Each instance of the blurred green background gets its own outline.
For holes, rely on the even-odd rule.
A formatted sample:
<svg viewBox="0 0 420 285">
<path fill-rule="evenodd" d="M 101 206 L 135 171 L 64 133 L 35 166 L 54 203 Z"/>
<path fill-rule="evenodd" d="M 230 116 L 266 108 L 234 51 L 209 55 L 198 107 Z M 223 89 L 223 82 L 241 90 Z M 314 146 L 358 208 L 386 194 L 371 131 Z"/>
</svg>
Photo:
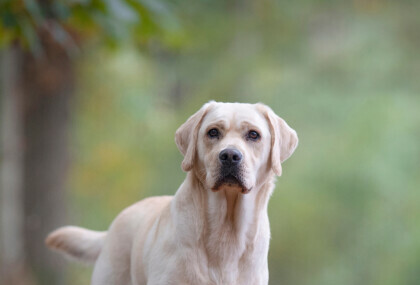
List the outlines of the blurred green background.
<svg viewBox="0 0 420 285">
<path fill-rule="evenodd" d="M 420 280 L 420 1 L 357 0 L 353 1 L 248 1 L 162 1 L 145 13 L 151 18 L 139 29 L 115 24 L 115 34 L 103 36 L 103 27 L 82 28 L 85 22 L 78 20 L 77 27 L 84 37 L 77 42 L 77 56 L 73 57 L 76 86 L 71 104 L 69 136 L 70 163 L 67 180 L 68 223 L 103 231 L 121 210 L 138 200 L 153 195 L 174 194 L 185 176 L 180 167 L 182 158 L 174 142 L 174 131 L 208 100 L 236 102 L 262 102 L 268 105 L 297 131 L 300 141 L 296 152 L 285 164 L 268 208 L 272 233 L 269 255 L 270 284 L 310 285 L 416 285 Z M 91 269 L 65 263 L 72 268 L 66 275 L 68 284 L 89 284 Z M 123 20 L 131 17 L 127 11 L 119 15 Z"/>
</svg>

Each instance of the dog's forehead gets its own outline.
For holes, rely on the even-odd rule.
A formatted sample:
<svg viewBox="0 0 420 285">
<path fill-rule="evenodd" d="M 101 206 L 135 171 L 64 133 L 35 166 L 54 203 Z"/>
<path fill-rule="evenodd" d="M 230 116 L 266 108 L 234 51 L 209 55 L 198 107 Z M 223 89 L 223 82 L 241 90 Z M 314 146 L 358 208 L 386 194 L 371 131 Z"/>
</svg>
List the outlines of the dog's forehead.
<svg viewBox="0 0 420 285">
<path fill-rule="evenodd" d="M 268 129 L 268 125 L 265 118 L 258 110 L 253 104 L 237 103 L 217 103 L 208 113 L 205 118 L 204 124 L 209 124 L 222 121 L 230 127 L 235 127 L 239 128 L 244 122 L 264 128 Z"/>
</svg>

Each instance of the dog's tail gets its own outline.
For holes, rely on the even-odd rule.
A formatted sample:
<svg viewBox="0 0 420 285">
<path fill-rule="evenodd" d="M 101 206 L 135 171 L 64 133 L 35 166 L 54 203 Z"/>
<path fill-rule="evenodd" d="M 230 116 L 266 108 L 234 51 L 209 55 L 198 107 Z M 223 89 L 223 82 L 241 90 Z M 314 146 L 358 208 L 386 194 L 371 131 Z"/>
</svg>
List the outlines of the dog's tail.
<svg viewBox="0 0 420 285">
<path fill-rule="evenodd" d="M 67 226 L 58 229 L 49 234 L 45 241 L 46 245 L 50 248 L 63 254 L 70 259 L 85 263 L 86 264 L 94 264 L 100 253 L 106 236 L 106 232 L 99 232 L 73 226 Z"/>
</svg>

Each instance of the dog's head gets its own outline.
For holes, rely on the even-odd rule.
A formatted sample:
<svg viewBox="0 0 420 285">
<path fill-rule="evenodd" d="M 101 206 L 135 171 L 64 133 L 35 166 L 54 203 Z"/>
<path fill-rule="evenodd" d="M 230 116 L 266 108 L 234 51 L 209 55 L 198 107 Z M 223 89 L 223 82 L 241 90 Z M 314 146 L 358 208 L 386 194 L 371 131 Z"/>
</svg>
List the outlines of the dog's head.
<svg viewBox="0 0 420 285">
<path fill-rule="evenodd" d="M 260 181 L 273 173 L 280 176 L 282 171 L 281 165 L 294 151 L 297 146 L 298 140 L 296 132 L 288 126 L 286 122 L 275 114 L 270 108 L 262 104 L 219 103 L 213 101 L 206 104 L 196 113 L 189 118 L 176 132 L 175 141 L 184 158 L 182 165 L 184 171 L 194 171 L 206 188 L 216 191 L 223 189 L 237 189 L 246 194 L 265 181 Z"/>
</svg>

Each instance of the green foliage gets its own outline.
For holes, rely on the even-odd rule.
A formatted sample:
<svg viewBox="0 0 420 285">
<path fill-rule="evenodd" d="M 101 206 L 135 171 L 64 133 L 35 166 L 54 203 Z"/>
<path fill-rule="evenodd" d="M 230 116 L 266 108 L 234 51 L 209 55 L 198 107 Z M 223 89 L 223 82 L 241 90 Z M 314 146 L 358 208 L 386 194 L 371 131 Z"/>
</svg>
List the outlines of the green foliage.
<svg viewBox="0 0 420 285">
<path fill-rule="evenodd" d="M 128 40 L 132 40 L 143 44 L 153 38 L 164 39 L 164 35 L 172 33 L 178 33 L 176 18 L 172 14 L 168 5 L 161 0 L 100 0 L 48 1 L 43 2 L 35 0 L 1 0 L 0 5 L 0 45 L 5 46 L 16 43 L 29 48 L 33 53 L 38 54 L 43 51 L 38 34 L 43 30 L 49 32 L 55 40 L 66 45 L 69 50 L 74 49 L 78 40 L 85 38 L 97 37 L 109 46 L 114 47 Z"/>
</svg>

